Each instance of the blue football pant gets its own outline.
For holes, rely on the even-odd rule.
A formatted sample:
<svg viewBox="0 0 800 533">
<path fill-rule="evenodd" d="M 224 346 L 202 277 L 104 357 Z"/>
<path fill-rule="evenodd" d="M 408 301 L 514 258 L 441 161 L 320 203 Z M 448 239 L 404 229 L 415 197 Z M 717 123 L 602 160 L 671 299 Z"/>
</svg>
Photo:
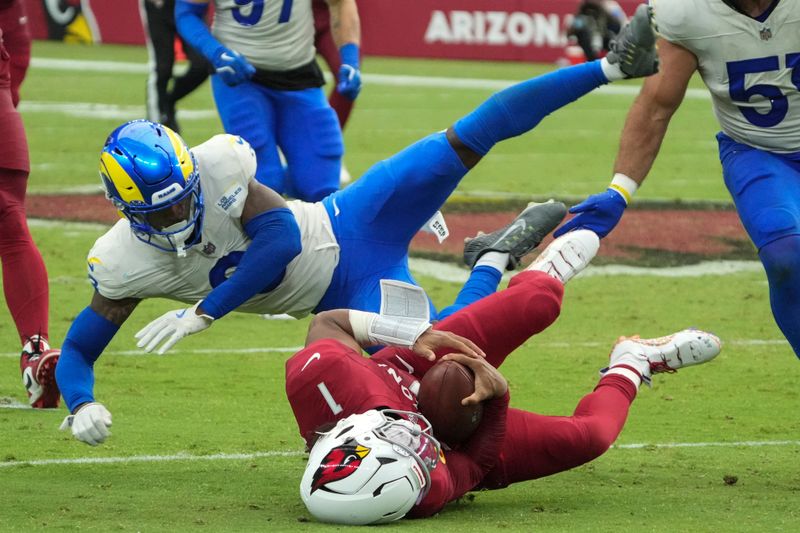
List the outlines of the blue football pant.
<svg viewBox="0 0 800 533">
<path fill-rule="evenodd" d="M 315 312 L 338 308 L 351 308 L 376 312 L 380 309 L 380 279 L 393 279 L 416 284 L 408 266 L 408 247 L 412 238 L 446 201 L 468 170 L 448 141 L 443 131 L 428 136 L 369 169 L 359 180 L 345 189 L 334 193 L 323 201 L 332 221 L 333 229 L 340 246 L 340 260 L 330 286 Z M 563 69 L 517 84 L 495 94 L 474 111 L 456 123 L 454 130 L 460 140 L 475 153 L 484 155 L 496 142 L 529 131 L 545 116 L 607 82 L 598 61 Z M 437 316 L 431 304 L 432 318 Z M 482 296 L 473 291 L 474 299 Z M 462 307 L 470 302 L 460 301 Z"/>
<path fill-rule="evenodd" d="M 227 133 L 239 135 L 249 142 L 255 151 L 257 158 L 256 180 L 282 194 L 290 189 L 297 198 L 307 201 L 318 201 L 338 189 L 343 145 L 341 130 L 335 113 L 328 103 L 321 88 L 287 91 L 270 89 L 253 82 L 248 82 L 232 87 L 226 84 L 215 74 L 212 78 L 212 89 L 223 127 Z M 288 174 L 284 169 L 278 154 L 279 147 L 287 160 Z"/>
<path fill-rule="evenodd" d="M 720 132 L 718 138 L 725 182 L 737 208 L 741 220 L 750 237 L 757 247 L 768 278 L 772 311 L 777 324 L 791 345 L 796 355 L 800 358 L 800 153 L 790 154 L 776 154 L 757 149 L 734 141 Z"/>
</svg>

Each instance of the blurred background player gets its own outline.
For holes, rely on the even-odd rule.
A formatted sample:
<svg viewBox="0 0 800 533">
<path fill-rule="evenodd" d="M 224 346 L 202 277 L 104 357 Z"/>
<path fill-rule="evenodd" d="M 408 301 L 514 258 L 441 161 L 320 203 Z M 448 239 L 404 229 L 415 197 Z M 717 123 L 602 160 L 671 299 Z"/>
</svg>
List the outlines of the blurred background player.
<svg viewBox="0 0 800 533">
<path fill-rule="evenodd" d="M 12 2 L 10 9 L 0 9 L 0 134 L 3 138 L 0 142 L 0 255 L 4 295 L 23 347 L 20 361 L 23 383 L 27 391 L 30 405 L 36 408 L 52 408 L 58 406 L 60 396 L 55 379 L 55 370 L 59 355 L 58 350 L 50 350 L 48 339 L 49 288 L 45 265 L 28 229 L 24 203 L 30 166 L 27 142 L 21 117 L 17 111 L 11 89 L 14 84 L 18 88 L 21 80 L 12 81 L 12 59 L 3 44 L 5 26 L 13 28 L 18 39 L 22 33 L 27 34 L 27 30 L 20 29 L 18 4 Z M 15 70 L 24 77 L 24 68 Z M 27 65 L 27 57 L 17 65 Z M 29 42 L 22 50 L 29 50 Z"/>
<path fill-rule="evenodd" d="M 610 43 L 616 36 L 627 21 L 626 13 L 615 0 L 585 0 L 580 5 L 568 30 L 568 35 L 575 38 L 582 50 L 587 61 L 598 59 L 608 51 Z"/>
<path fill-rule="evenodd" d="M 24 79 L 30 62 L 31 48 L 31 35 L 24 4 L 24 0 L 0 0 L 0 27 L 3 31 L 5 47 L 10 57 L 11 97 L 15 108 L 19 101 L 19 90 Z"/>
<path fill-rule="evenodd" d="M 338 309 L 317 315 L 310 326 L 305 348 L 286 362 L 286 391 L 301 434 L 311 452 L 299 491 L 310 513 L 322 521 L 349 524 L 366 524 L 392 521 L 404 517 L 427 517 L 439 512 L 446 504 L 474 490 L 503 488 L 513 483 L 536 479 L 577 467 L 604 454 L 621 432 L 641 382 L 649 382 L 652 375 L 706 362 L 718 355 L 721 346 L 716 336 L 697 330 L 686 330 L 658 339 L 620 338 L 611 351 L 606 369 L 594 390 L 580 400 L 572 416 L 546 416 L 509 407 L 508 383 L 496 369 L 520 345 L 552 324 L 560 313 L 564 284 L 586 266 L 599 249 L 599 238 L 586 229 L 557 238 L 525 271 L 512 278 L 507 289 L 488 296 L 413 337 L 400 338 L 367 360 L 361 355 L 361 348 L 374 343 L 363 313 Z M 483 402 L 483 416 L 475 432 L 464 442 L 442 450 L 434 436 L 436 432 L 417 411 L 415 398 L 424 374 L 440 359 L 457 361 L 474 371 L 476 391 L 461 402 L 467 404 Z M 469 346 L 465 353 L 452 353 L 456 343 Z M 387 321 L 386 317 L 367 317 Z"/>
<path fill-rule="evenodd" d="M 318 53 L 324 60 L 334 78 L 338 79 L 339 73 L 342 67 L 341 54 L 336 45 L 331 31 L 329 7 L 326 0 L 312 0 L 312 5 L 315 31 L 314 36 L 314 45 Z M 358 93 L 342 94 L 339 90 L 338 84 L 334 84 L 328 98 L 329 103 L 336 113 L 342 133 L 348 120 Z M 340 176 L 340 183 L 345 184 L 351 182 L 351 177 L 342 161 Z"/>
<path fill-rule="evenodd" d="M 177 0 L 176 20 L 180 33 L 188 43 L 203 54 L 213 65 L 212 87 L 219 114 L 226 132 L 242 136 L 255 150 L 258 163 L 256 179 L 279 193 L 290 191 L 294 197 L 308 201 L 318 201 L 338 189 L 343 148 L 342 134 L 336 115 L 328 103 L 323 92 L 324 78 L 315 58 L 314 33 L 311 0 L 250 2 L 245 7 L 231 0 L 215 0 L 213 35 L 204 21 L 209 0 Z M 360 89 L 359 57 L 360 29 L 355 0 L 328 0 L 333 37 L 339 50 L 342 65 L 339 69 L 337 91 L 353 100 Z M 287 160 L 287 169 L 281 163 L 278 147 Z"/>
<path fill-rule="evenodd" d="M 150 120 L 161 123 L 180 133 L 180 128 L 176 118 L 176 103 L 197 88 L 208 78 L 211 66 L 203 56 L 181 39 L 182 48 L 188 62 L 188 68 L 181 76 L 173 76 L 173 69 L 175 62 L 175 38 L 179 36 L 175 23 L 175 0 L 140 0 L 140 11 L 149 57 L 149 70 L 146 95 L 147 115 Z"/>
<path fill-rule="evenodd" d="M 699 72 L 711 94 L 714 110 L 722 130 L 717 136 L 724 180 L 743 224 L 755 246 L 767 274 L 773 317 L 800 359 L 800 2 L 769 0 L 727 0 L 723 2 L 696 2 L 692 0 L 671 0 L 654 3 L 654 19 L 659 32 L 658 51 L 662 65 L 659 74 L 645 81 L 628 114 L 621 138 L 611 185 L 605 192 L 592 196 L 569 211 L 578 214 L 557 231 L 556 236 L 575 228 L 589 228 L 603 237 L 613 229 L 654 163 L 671 118 L 682 102 L 689 82 L 695 72 Z"/>
</svg>

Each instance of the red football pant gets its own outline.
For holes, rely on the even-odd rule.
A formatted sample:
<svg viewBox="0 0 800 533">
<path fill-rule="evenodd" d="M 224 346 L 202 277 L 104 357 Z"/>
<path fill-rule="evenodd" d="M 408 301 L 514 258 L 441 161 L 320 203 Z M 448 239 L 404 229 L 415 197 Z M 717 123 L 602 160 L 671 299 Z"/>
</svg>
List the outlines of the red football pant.
<svg viewBox="0 0 800 533">
<path fill-rule="evenodd" d="M 4 295 L 22 343 L 29 337 L 38 334 L 48 338 L 48 321 L 49 303 L 47 274 L 43 260 L 30 234 L 26 220 L 24 205 L 27 182 L 27 172 L 0 168 L 0 259 L 2 263 L 2 274 Z"/>
<path fill-rule="evenodd" d="M 637 388 L 630 380 L 619 375 L 610 375 L 601 379 L 594 391 L 582 398 L 572 416 L 547 416 L 515 409 L 509 409 L 504 444 L 497 464 L 486 476 L 478 488 L 499 489 L 516 482 L 532 480 L 571 469 L 599 457 L 613 444 L 625 424 L 630 406 L 636 396 Z"/>
</svg>

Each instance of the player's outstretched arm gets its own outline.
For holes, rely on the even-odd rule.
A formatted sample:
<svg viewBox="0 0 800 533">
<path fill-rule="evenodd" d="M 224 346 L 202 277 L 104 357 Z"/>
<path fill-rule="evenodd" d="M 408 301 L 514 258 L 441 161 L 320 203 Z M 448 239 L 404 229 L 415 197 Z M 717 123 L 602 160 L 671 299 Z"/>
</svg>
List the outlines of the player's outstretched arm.
<svg viewBox="0 0 800 533">
<path fill-rule="evenodd" d="M 74 320 L 64 341 L 56 370 L 57 383 L 70 413 L 65 419 L 60 429 L 70 428 L 75 438 L 91 445 L 101 444 L 110 434 L 111 415 L 102 404 L 95 402 L 93 391 L 94 378 L 93 365 L 120 327 L 133 311 L 140 300 L 132 298 L 117 300 L 111 300 L 95 292 L 92 301 Z"/>
<path fill-rule="evenodd" d="M 659 150 L 671 118 L 683 100 L 689 81 L 698 66 L 696 57 L 686 49 L 659 38 L 658 45 L 660 68 L 658 73 L 646 79 L 638 96 L 629 111 L 622 134 L 615 164 L 615 175 L 607 191 L 591 196 L 579 204 L 572 207 L 569 212 L 576 215 L 554 233 L 555 238 L 575 229 L 589 229 L 602 238 L 612 231 L 619 221 L 625 209 L 650 170 Z"/>
<path fill-rule="evenodd" d="M 151 352 L 160 346 L 157 353 L 164 354 L 182 338 L 205 330 L 216 320 L 231 312 L 258 293 L 278 285 L 283 277 L 287 266 L 302 250 L 300 231 L 296 219 L 281 196 L 252 179 L 240 220 L 245 231 L 251 241 L 235 271 L 230 277 L 210 291 L 206 298 L 189 308 L 179 309 L 168 312 L 150 323 L 136 334 L 137 346 Z"/>
<path fill-rule="evenodd" d="M 326 0 L 329 6 L 331 21 L 331 30 L 335 44 L 339 48 L 341 63 L 337 81 L 337 92 L 354 101 L 361 89 L 361 84 L 359 48 L 360 44 L 360 20 L 355 0 Z"/>
</svg>

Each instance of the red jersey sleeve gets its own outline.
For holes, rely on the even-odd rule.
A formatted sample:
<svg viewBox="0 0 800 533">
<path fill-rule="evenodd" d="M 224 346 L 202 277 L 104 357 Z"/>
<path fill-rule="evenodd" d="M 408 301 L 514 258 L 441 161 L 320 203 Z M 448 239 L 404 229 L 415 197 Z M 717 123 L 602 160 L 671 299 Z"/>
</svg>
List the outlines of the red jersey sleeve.
<svg viewBox="0 0 800 533">
<path fill-rule="evenodd" d="M 444 452 L 444 461 L 437 466 L 431 474 L 431 487 L 426 497 L 409 512 L 408 517 L 413 518 L 430 516 L 438 512 L 449 502 L 459 498 L 479 484 L 483 478 L 496 464 L 505 436 L 509 396 L 508 391 L 504 396 L 487 401 L 484 405 L 484 413 L 481 423 L 469 441 L 457 450 L 452 450 Z"/>
</svg>

